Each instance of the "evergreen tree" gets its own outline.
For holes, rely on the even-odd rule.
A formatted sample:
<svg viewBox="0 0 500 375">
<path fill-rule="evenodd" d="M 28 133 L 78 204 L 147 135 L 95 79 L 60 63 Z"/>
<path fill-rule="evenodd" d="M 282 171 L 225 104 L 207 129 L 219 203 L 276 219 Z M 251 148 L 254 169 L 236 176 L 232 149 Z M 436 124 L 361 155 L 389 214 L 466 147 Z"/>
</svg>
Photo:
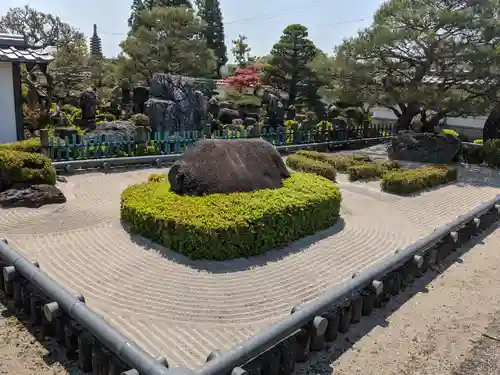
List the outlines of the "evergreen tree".
<svg viewBox="0 0 500 375">
<path fill-rule="evenodd" d="M 294 24 L 285 28 L 283 34 L 278 42 L 273 47 L 271 51 L 271 56 L 266 67 L 266 73 L 264 79 L 264 83 L 272 86 L 288 94 L 288 105 L 295 105 L 297 98 L 309 102 L 315 95 L 311 90 L 310 83 L 315 81 L 314 77 L 309 65 L 317 54 L 318 50 L 315 45 L 308 37 L 308 31 L 305 26 L 298 24 Z"/>
<path fill-rule="evenodd" d="M 179 7 L 183 6 L 187 8 L 192 9 L 192 3 L 188 0 L 133 0 L 131 8 L 131 14 L 128 20 L 128 24 L 130 28 L 129 34 L 132 34 L 138 30 L 137 21 L 138 15 L 141 11 L 146 10 L 150 10 L 156 7 Z"/>
<path fill-rule="evenodd" d="M 226 64 L 228 60 L 227 55 L 227 48 L 225 44 L 224 28 L 222 15 L 219 0 L 196 0 L 196 4 L 198 9 L 198 14 L 205 23 L 206 25 L 204 35 L 210 49 L 212 49 L 217 59 L 217 73 L 219 76 L 220 68 Z"/>
</svg>

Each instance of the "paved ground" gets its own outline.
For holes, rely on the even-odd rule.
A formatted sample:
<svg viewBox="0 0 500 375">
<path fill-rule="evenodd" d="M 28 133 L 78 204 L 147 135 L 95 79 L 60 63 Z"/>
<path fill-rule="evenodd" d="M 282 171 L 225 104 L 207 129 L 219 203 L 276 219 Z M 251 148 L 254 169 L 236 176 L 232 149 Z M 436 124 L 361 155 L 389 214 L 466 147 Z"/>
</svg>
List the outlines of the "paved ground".
<svg viewBox="0 0 500 375">
<path fill-rule="evenodd" d="M 154 355 L 166 356 L 171 364 L 194 366 L 202 363 L 210 351 L 216 348 L 226 349 L 281 318 L 298 302 L 312 298 L 351 275 L 389 255 L 396 249 L 408 244 L 497 194 L 500 181 L 496 173 L 485 170 L 468 170 L 464 168 L 460 182 L 410 198 L 401 198 L 381 193 L 377 183 L 350 183 L 341 175 L 339 181 L 343 196 L 342 219 L 334 228 L 297 242 L 292 246 L 252 259 L 221 262 L 191 261 L 168 250 L 131 236 L 122 228 L 119 218 L 119 195 L 128 185 L 143 181 L 152 173 L 159 173 L 154 169 L 105 174 L 93 173 L 71 176 L 61 187 L 68 199 L 67 204 L 33 209 L 0 210 L 0 228 L 12 245 L 32 259 L 39 261 L 43 270 L 74 292 L 82 292 L 86 297 L 88 304 Z"/>
<path fill-rule="evenodd" d="M 365 319 L 326 351 L 316 355 L 310 368 L 300 367 L 296 375 L 405 375 L 500 375 L 500 253 L 497 248 L 500 241 L 500 229 L 495 229 L 493 233 L 484 238 L 478 238 L 473 247 L 465 248 L 457 260 L 447 259 L 448 263 L 435 272 L 430 272 L 416 282 L 411 289 L 395 298 L 383 309 L 379 310 L 369 319 Z"/>
</svg>

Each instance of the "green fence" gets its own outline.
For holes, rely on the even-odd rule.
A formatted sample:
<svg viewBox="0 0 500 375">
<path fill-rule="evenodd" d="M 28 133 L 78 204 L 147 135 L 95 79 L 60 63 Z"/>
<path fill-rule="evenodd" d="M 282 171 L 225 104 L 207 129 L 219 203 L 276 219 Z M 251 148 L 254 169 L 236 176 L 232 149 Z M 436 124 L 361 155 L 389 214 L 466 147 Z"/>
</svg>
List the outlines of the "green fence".
<svg viewBox="0 0 500 375">
<path fill-rule="evenodd" d="M 183 153 L 186 149 L 200 139 L 204 138 L 202 132 L 196 131 L 189 131 L 181 133 L 153 132 L 143 136 L 75 135 L 63 138 L 57 137 L 49 137 L 48 154 L 53 161 L 82 160 L 116 157 L 175 154 Z M 391 137 L 396 130 L 393 124 L 375 125 L 370 126 L 350 127 L 346 129 L 314 129 L 309 131 L 277 130 L 266 128 L 262 129 L 260 136 L 276 146 L 331 142 L 349 142 L 357 139 Z M 244 130 L 236 130 L 232 131 L 222 131 L 212 134 L 211 139 L 231 139 L 248 138 L 252 135 Z"/>
</svg>

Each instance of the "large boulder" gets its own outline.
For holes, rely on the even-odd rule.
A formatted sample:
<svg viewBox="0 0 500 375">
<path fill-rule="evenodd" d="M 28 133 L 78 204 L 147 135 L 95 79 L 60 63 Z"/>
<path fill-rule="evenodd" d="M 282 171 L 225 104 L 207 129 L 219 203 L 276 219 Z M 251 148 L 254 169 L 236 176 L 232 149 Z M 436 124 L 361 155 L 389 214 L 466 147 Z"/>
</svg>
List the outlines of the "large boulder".
<svg viewBox="0 0 500 375">
<path fill-rule="evenodd" d="M 182 160 L 176 163 L 171 169 L 167 178 L 173 191 L 179 194 L 194 195 L 202 195 L 220 193 L 247 192 L 262 189 L 274 189 L 282 187 L 283 179 L 291 177 L 278 151 L 267 141 L 260 139 L 212 140 L 199 140 L 193 147 L 186 152 Z"/>
<path fill-rule="evenodd" d="M 390 159 L 430 163 L 449 163 L 457 160 L 461 149 L 462 143 L 457 137 L 447 134 L 421 133 L 417 133 L 410 131 L 403 131 L 393 138 L 388 149 L 388 155 Z"/>
<path fill-rule="evenodd" d="M 65 203 L 66 199 L 63 193 L 59 189 L 54 186 L 45 184 L 34 185 L 24 184 L 16 184 L 11 188 L 0 193 L 0 206 L 4 208 L 17 207 L 37 208 L 48 204 Z"/>
</svg>

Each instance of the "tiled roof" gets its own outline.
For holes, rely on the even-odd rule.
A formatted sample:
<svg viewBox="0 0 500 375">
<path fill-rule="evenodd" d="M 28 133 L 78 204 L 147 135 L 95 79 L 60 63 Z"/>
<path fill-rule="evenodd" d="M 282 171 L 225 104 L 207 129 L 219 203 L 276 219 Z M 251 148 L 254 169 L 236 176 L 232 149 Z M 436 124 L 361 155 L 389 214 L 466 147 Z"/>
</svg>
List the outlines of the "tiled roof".
<svg viewBox="0 0 500 375">
<path fill-rule="evenodd" d="M 27 46 L 24 40 L 21 36 L 15 35 L 0 34 L 0 61 L 30 63 L 48 63 L 53 60 L 53 56 L 41 49 L 31 48 Z"/>
<path fill-rule="evenodd" d="M 27 63 L 31 62 L 36 63 L 48 63 L 53 60 L 53 56 L 41 50 L 37 50 L 29 48 L 12 47 L 0 46 L 0 61 L 15 62 Z"/>
</svg>

